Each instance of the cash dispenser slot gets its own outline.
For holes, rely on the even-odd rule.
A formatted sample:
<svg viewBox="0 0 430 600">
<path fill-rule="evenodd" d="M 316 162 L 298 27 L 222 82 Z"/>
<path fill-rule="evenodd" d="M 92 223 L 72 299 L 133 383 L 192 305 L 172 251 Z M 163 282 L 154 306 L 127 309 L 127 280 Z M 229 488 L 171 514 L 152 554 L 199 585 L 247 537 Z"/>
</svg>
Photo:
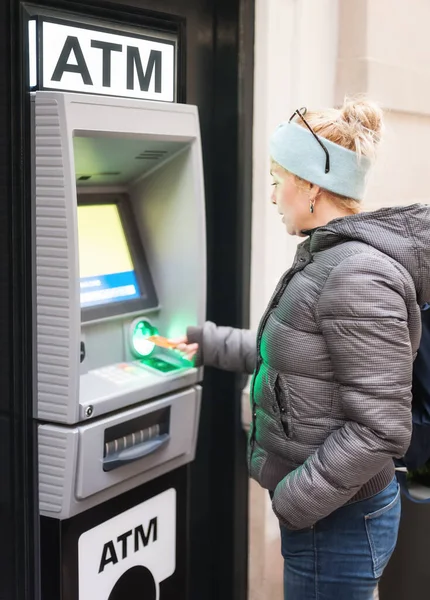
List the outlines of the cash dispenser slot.
<svg viewBox="0 0 430 600">
<path fill-rule="evenodd" d="M 154 453 L 158 450 L 167 445 L 170 439 L 170 407 L 169 407 L 106 429 L 104 435 L 104 444 L 103 471 L 108 472 Z"/>
<path fill-rule="evenodd" d="M 46 425 L 39 428 L 39 458 L 47 475 L 40 478 L 40 494 L 45 498 L 52 492 L 52 452 L 61 453 L 68 457 L 67 466 L 76 469 L 76 478 L 70 489 L 76 491 L 73 500 L 65 497 L 64 514 L 68 517 L 81 511 L 82 501 L 89 507 L 161 475 L 190 461 L 194 457 L 196 445 L 201 396 L 201 386 L 195 386 L 90 422 L 73 428 L 65 428 L 61 426 Z M 67 496 L 66 478 L 69 474 L 66 468 L 62 474 L 62 488 Z M 58 445 L 51 451 L 52 439 Z M 55 495 L 56 501 L 62 500 Z"/>
</svg>

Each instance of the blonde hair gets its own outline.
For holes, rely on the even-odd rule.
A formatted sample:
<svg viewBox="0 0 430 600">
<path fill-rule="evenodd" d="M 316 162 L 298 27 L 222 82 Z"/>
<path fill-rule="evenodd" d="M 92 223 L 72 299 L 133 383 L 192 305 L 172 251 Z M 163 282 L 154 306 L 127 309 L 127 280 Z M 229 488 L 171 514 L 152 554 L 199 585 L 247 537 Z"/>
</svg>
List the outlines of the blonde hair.
<svg viewBox="0 0 430 600">
<path fill-rule="evenodd" d="M 345 98 L 343 107 L 321 111 L 310 111 L 305 114 L 305 118 L 316 134 L 348 149 L 356 152 L 358 156 L 365 156 L 374 162 L 383 131 L 383 112 L 378 104 L 363 98 Z M 362 205 L 359 201 L 330 192 L 325 191 L 326 196 L 338 207 L 353 214 L 360 212 Z M 295 180 L 300 187 L 306 186 L 310 184 L 294 174 Z M 295 121 L 299 125 L 307 127 L 298 116 Z"/>
</svg>

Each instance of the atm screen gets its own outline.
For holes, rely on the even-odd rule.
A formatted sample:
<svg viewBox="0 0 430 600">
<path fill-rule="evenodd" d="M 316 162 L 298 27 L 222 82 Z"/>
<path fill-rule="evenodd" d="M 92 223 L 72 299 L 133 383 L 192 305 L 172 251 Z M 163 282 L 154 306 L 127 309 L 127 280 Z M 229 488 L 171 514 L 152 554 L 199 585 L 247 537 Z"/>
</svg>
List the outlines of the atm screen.
<svg viewBox="0 0 430 600">
<path fill-rule="evenodd" d="M 136 299 L 141 297 L 142 291 L 139 286 L 130 250 L 117 204 L 78 205 L 78 225 L 80 276 L 80 300 L 81 308 L 92 307 Z"/>
</svg>

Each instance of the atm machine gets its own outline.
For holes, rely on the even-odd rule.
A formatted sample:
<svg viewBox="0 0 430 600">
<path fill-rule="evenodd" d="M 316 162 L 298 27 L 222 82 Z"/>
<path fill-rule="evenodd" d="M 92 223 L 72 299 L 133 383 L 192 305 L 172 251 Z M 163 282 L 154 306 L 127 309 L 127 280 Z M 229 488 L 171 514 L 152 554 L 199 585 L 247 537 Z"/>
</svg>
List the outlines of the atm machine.
<svg viewBox="0 0 430 600">
<path fill-rule="evenodd" d="M 34 162 L 34 214 L 35 414 L 38 422 L 39 506 L 41 518 L 42 600 L 111 600 L 126 599 L 165 600 L 186 598 L 187 463 L 194 459 L 198 429 L 202 374 L 175 349 L 157 346 L 151 339 L 158 334 L 171 338 L 183 335 L 187 326 L 204 322 L 206 277 L 204 191 L 198 112 L 194 106 L 37 90 L 32 99 Z"/>
</svg>

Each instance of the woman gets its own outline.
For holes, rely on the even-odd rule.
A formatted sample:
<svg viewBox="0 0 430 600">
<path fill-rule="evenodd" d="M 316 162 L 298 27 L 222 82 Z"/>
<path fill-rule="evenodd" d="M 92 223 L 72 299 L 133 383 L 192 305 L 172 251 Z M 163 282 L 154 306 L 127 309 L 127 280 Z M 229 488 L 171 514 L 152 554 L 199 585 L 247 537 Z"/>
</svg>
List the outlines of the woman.
<svg viewBox="0 0 430 600">
<path fill-rule="evenodd" d="M 296 111 L 289 122 L 278 127 L 271 140 L 273 191 L 272 197 L 288 233 L 307 238 L 298 247 L 294 263 L 280 281 L 263 316 L 256 339 L 251 332 L 206 324 L 201 328 L 190 328 L 180 346 L 189 356 L 196 354 L 196 362 L 231 370 L 255 372 L 251 386 L 253 419 L 249 442 L 250 475 L 271 493 L 273 508 L 281 527 L 285 598 L 289 600 L 370 600 L 396 544 L 400 515 L 400 493 L 394 474 L 393 458 L 404 455 L 411 437 L 411 367 L 420 342 L 420 306 L 430 299 L 430 208 L 419 205 L 361 213 L 367 175 L 381 136 L 382 116 L 380 109 L 368 101 L 347 101 L 341 109 L 308 113 L 303 109 Z"/>
</svg>

